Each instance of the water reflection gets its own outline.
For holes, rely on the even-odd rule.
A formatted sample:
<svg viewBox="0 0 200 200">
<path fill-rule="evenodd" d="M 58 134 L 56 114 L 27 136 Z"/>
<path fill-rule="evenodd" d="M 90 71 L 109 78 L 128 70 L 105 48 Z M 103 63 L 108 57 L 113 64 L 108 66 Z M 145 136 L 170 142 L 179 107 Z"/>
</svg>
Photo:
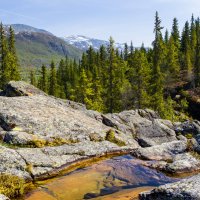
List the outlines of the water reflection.
<svg viewBox="0 0 200 200">
<path fill-rule="evenodd" d="M 130 193 L 134 191 L 140 192 L 150 187 L 153 187 L 172 182 L 177 181 L 177 179 L 172 178 L 168 177 L 164 174 L 152 169 L 142 166 L 138 160 L 129 155 L 125 155 L 127 156 L 122 156 L 113 158 L 108 160 L 101 161 L 92 165 L 92 166 L 77 170 L 69 174 L 67 174 L 59 178 L 55 179 L 51 182 L 32 192 L 26 196 L 25 200 L 35 200 L 39 199 L 46 200 L 73 200 L 94 199 L 98 200 L 103 199 L 116 199 L 113 197 L 120 198 L 116 196 L 123 195 L 126 193 L 124 192 Z M 126 190 L 131 188 L 133 190 Z M 121 196 L 120 199 L 124 199 Z"/>
</svg>

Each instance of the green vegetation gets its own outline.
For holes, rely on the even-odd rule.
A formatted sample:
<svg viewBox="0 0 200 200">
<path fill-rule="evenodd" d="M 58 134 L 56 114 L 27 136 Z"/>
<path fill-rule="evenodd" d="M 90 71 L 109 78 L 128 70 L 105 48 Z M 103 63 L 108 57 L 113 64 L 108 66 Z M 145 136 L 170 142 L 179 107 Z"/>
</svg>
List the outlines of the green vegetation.
<svg viewBox="0 0 200 200">
<path fill-rule="evenodd" d="M 99 111 L 104 113 L 111 112 L 109 113 L 119 112 L 126 109 L 140 109 L 149 108 L 159 112 L 162 118 L 169 119 L 173 121 L 180 120 L 186 116 L 181 114 L 187 112 L 188 103 L 186 99 L 187 95 L 181 95 L 180 99 L 175 99 L 171 92 L 174 88 L 179 87 L 186 83 L 190 84 L 191 89 L 199 86 L 200 68 L 200 22 L 199 18 L 196 19 L 192 16 L 190 24 L 187 20 L 184 26 L 181 37 L 179 31 L 178 20 L 174 17 L 171 34 L 167 29 L 164 37 L 162 32 L 163 28 L 157 11 L 155 19 L 153 48 L 144 49 L 144 44 L 138 49 L 133 48 L 133 44 L 128 45 L 126 44 L 123 52 L 119 52 L 115 47 L 114 41 L 111 36 L 108 47 L 103 46 L 96 52 L 91 46 L 82 56 L 81 60 L 77 63 L 76 59 L 73 60 L 68 57 L 62 58 L 57 66 L 56 64 L 57 60 L 52 57 L 51 64 L 49 61 L 50 69 L 46 67 L 45 62 L 40 69 L 31 70 L 29 76 L 30 82 L 48 94 L 61 98 L 71 100 L 85 104 L 87 108 Z M 0 51 L 1 59 L 0 67 L 1 89 L 8 80 L 19 80 L 18 65 L 14 43 L 14 32 L 10 28 L 10 33 L 7 39 L 2 26 L 0 32 L 0 41 L 1 47 Z M 32 41 L 40 42 L 39 51 L 40 57 L 48 52 L 42 46 L 48 46 L 48 40 L 54 36 L 48 35 L 46 39 L 42 34 L 35 33 L 30 36 Z M 26 52 L 35 51 L 38 48 L 32 48 L 28 44 L 30 37 L 19 35 L 15 36 L 24 42 L 29 50 Z M 58 44 L 51 48 L 58 48 Z M 23 56 L 29 59 L 29 56 Z"/>
<path fill-rule="evenodd" d="M 12 175 L 5 174 L 1 174 L 0 177 L 0 193 L 6 195 L 6 196 L 11 198 L 15 198 L 22 195 L 24 192 L 25 187 L 25 183 L 24 180 L 16 176 Z"/>
<path fill-rule="evenodd" d="M 171 34 L 166 29 L 164 38 L 162 32 L 163 28 L 158 13 L 156 12 L 154 29 L 155 37 L 152 48 L 145 49 L 143 43 L 140 49 L 134 49 L 132 42 L 130 46 L 125 44 L 124 52 L 120 52 L 115 48 L 114 41 L 111 37 L 108 47 L 101 46 L 100 50 L 96 51 L 91 47 L 82 55 L 82 59 L 79 63 L 67 57 L 61 60 L 56 71 L 55 67 L 48 70 L 44 65 L 39 72 L 31 72 L 30 76 L 32 84 L 36 85 L 41 89 L 46 92 L 57 97 L 65 98 L 85 104 L 87 108 L 106 113 L 119 112 L 126 109 L 138 109 L 149 108 L 159 112 L 162 117 L 173 121 L 185 119 L 185 115 L 180 113 L 186 113 L 188 105 L 185 94 L 180 98 L 174 100 L 170 90 L 186 82 L 191 83 L 191 87 L 197 87 L 199 78 L 200 48 L 199 42 L 200 32 L 200 21 L 192 16 L 191 23 L 186 22 L 181 37 L 179 31 L 178 20 L 174 17 Z"/>
<path fill-rule="evenodd" d="M 28 34 L 24 33 L 20 33 L 16 35 L 16 46 L 19 62 L 23 70 L 29 68 L 37 67 L 37 68 L 43 64 L 45 65 L 49 65 L 53 59 L 56 64 L 58 64 L 61 59 L 65 56 L 69 56 L 70 59 L 74 58 L 77 60 L 81 58 L 82 51 L 68 44 L 63 40 L 53 35 L 41 33 L 32 33 Z M 22 75 L 26 76 L 26 73 Z"/>
<path fill-rule="evenodd" d="M 10 27 L 9 31 L 9 35 L 7 39 L 3 25 L 1 22 L 0 27 L 0 88 L 3 88 L 7 82 L 8 82 L 11 80 L 20 80 L 19 67 L 16 53 L 15 44 L 14 32 L 12 28 Z"/>
<path fill-rule="evenodd" d="M 126 145 L 125 142 L 115 137 L 115 132 L 113 130 L 109 130 L 106 134 L 105 140 L 106 140 L 113 143 L 117 144 L 119 146 L 125 146 Z"/>
</svg>

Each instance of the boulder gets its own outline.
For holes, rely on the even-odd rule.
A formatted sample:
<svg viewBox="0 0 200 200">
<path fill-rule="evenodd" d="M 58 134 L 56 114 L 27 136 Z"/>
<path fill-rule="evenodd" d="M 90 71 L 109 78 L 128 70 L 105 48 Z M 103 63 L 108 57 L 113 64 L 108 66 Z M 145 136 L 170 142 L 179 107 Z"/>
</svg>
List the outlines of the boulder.
<svg viewBox="0 0 200 200">
<path fill-rule="evenodd" d="M 169 172 L 170 173 L 177 173 L 175 174 L 184 173 L 188 173 L 200 170 L 200 160 L 196 158 L 189 153 L 182 153 L 184 154 L 179 154 L 174 156 L 173 161 L 172 163 L 168 163 L 165 167 L 165 171 Z"/>
<path fill-rule="evenodd" d="M 173 183 L 167 184 L 154 189 L 149 192 L 145 192 L 140 194 L 139 197 L 140 200 L 183 200 L 200 200 L 200 194 L 199 190 L 200 186 L 200 173 L 199 175 L 193 176 L 189 178 Z"/>
<path fill-rule="evenodd" d="M 196 120 L 192 121 L 186 121 L 182 123 L 177 124 L 175 127 L 175 131 L 176 133 L 180 133 L 184 135 L 191 134 L 194 136 L 200 134 L 200 122 Z"/>
<path fill-rule="evenodd" d="M 22 81 L 10 81 L 5 87 L 5 89 L 1 94 L 8 97 L 26 96 L 39 95 L 48 95 L 46 94 L 40 90 L 33 86 Z"/>
<path fill-rule="evenodd" d="M 104 115 L 102 116 L 103 118 L 102 122 L 106 125 L 117 129 L 118 130 L 130 135 L 136 139 L 141 146 L 146 147 L 147 147 L 177 140 L 176 135 L 173 129 L 172 130 L 173 125 L 170 121 L 166 120 L 159 119 L 155 118 L 158 117 L 155 112 L 152 111 L 147 109 L 148 110 L 136 110 L 124 111 L 120 113 L 110 114 Z"/>
<path fill-rule="evenodd" d="M 178 154 L 185 152 L 187 148 L 187 142 L 185 141 L 172 141 L 174 142 L 164 143 L 160 145 L 156 145 L 151 147 L 134 149 L 132 152 L 132 155 L 142 159 L 149 160 L 154 160 L 161 161 L 159 160 L 165 161 L 172 160 L 175 155 Z"/>
</svg>

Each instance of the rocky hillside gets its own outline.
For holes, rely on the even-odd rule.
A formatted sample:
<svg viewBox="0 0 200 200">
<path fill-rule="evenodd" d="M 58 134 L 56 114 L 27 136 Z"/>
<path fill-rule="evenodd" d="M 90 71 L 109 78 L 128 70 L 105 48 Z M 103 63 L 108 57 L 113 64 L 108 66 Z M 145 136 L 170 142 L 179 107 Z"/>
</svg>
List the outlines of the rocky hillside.
<svg viewBox="0 0 200 200">
<path fill-rule="evenodd" d="M 167 120 L 160 119 L 156 112 L 149 110 L 136 110 L 124 111 L 120 113 L 108 114 L 105 115 L 91 110 L 87 110 L 84 105 L 76 103 L 71 101 L 58 99 L 47 95 L 36 88 L 24 82 L 10 82 L 0 94 L 0 136 L 1 140 L 0 149 L 0 173 L 4 173 L 14 175 L 24 179 L 28 182 L 39 179 L 48 178 L 66 168 L 71 164 L 88 158 L 102 156 L 112 153 L 120 152 L 129 153 L 141 159 L 142 165 L 170 173 L 177 174 L 188 172 L 196 172 L 200 170 L 200 161 L 196 153 L 200 152 L 200 123 L 197 121 L 193 122 L 173 123 Z M 179 183 L 175 183 L 178 188 L 175 197 L 180 196 L 182 200 L 189 196 L 192 199 L 199 199 L 199 194 L 198 187 L 193 187 L 194 184 L 199 185 L 200 183 L 198 176 L 192 178 L 183 180 Z M 164 191 L 173 191 L 169 188 L 175 185 L 170 185 L 163 188 L 162 187 L 147 194 L 141 194 L 141 199 L 153 199 L 152 195 L 162 195 Z M 189 181 L 193 192 L 186 192 L 184 185 Z M 164 199 L 171 199 L 175 194 L 174 192 L 170 197 Z"/>
</svg>

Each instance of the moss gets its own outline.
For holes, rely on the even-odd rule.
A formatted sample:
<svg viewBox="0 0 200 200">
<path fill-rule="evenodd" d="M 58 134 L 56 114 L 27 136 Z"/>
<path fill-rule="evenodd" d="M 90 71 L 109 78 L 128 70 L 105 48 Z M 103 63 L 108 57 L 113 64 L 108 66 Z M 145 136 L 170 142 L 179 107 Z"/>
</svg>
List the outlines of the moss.
<svg viewBox="0 0 200 200">
<path fill-rule="evenodd" d="M 90 141 L 99 142 L 103 141 L 103 139 L 99 134 L 95 133 L 92 133 L 89 135 Z"/>
<path fill-rule="evenodd" d="M 106 133 L 105 141 L 106 140 L 113 143 L 117 144 L 119 146 L 125 146 L 126 145 L 125 142 L 115 137 L 115 133 L 112 129 L 110 130 Z"/>
<path fill-rule="evenodd" d="M 189 133 L 184 136 L 188 139 L 192 139 L 193 138 L 193 134 L 191 133 Z"/>
<path fill-rule="evenodd" d="M 193 151 L 191 151 L 190 154 L 197 159 L 200 160 L 200 156 L 197 152 Z"/>
<path fill-rule="evenodd" d="M 33 165 L 32 164 L 28 164 L 26 167 L 26 171 L 31 174 L 33 169 Z"/>
<path fill-rule="evenodd" d="M 67 140 L 62 138 L 56 137 L 54 138 L 50 138 L 52 139 L 48 141 L 43 139 L 36 138 L 35 140 L 31 141 L 31 142 L 28 146 L 41 148 L 47 146 L 52 146 L 50 147 L 57 146 L 65 144 L 69 144 L 74 143 L 77 141 Z"/>
<path fill-rule="evenodd" d="M 18 197 L 22 195 L 23 195 L 25 187 L 25 181 L 22 179 L 16 176 L 5 174 L 1 174 L 0 177 L 0 193 L 5 195 L 9 197 L 9 198 L 13 198 Z"/>
</svg>

